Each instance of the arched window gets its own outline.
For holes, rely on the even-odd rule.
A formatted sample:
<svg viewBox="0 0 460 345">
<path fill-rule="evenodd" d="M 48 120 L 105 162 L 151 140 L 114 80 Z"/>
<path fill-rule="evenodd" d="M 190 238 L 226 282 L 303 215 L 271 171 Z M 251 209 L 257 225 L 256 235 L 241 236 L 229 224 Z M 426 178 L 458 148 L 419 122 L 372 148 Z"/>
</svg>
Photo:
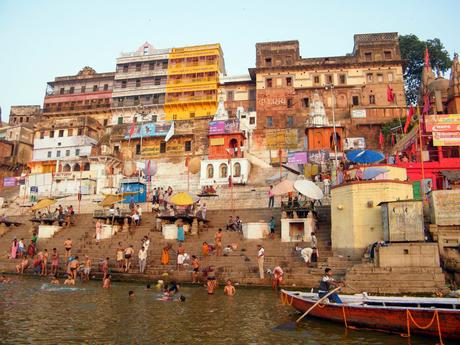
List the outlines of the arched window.
<svg viewBox="0 0 460 345">
<path fill-rule="evenodd" d="M 214 169 L 212 164 L 208 164 L 207 167 L 207 178 L 210 179 L 214 177 Z"/>
<path fill-rule="evenodd" d="M 238 162 L 234 164 L 233 169 L 233 177 L 240 177 L 241 175 L 241 167 L 240 162 L 239 164 Z"/>
<path fill-rule="evenodd" d="M 89 171 L 90 169 L 90 163 L 88 162 L 87 161 L 84 165 L 84 169 L 82 170 L 86 171 Z"/>
<path fill-rule="evenodd" d="M 227 164 L 223 163 L 221 163 L 219 168 L 220 174 L 220 178 L 227 178 L 228 172 L 228 168 Z"/>
<path fill-rule="evenodd" d="M 80 164 L 78 163 L 77 162 L 74 166 L 73 171 L 80 171 Z"/>
<path fill-rule="evenodd" d="M 63 172 L 69 172 L 71 171 L 71 167 L 70 164 L 65 164 L 63 168 Z"/>
</svg>

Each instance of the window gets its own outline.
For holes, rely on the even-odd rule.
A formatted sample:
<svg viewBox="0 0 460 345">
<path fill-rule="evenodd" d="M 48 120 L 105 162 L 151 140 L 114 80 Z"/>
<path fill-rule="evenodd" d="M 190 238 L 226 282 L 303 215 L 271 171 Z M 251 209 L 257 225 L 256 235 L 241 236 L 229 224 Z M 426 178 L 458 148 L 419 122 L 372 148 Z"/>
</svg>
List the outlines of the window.
<svg viewBox="0 0 460 345">
<path fill-rule="evenodd" d="M 83 135 L 83 129 L 82 128 L 78 128 L 77 133 L 78 137 L 79 136 Z"/>
<path fill-rule="evenodd" d="M 287 119 L 287 127 L 290 128 L 294 127 L 294 117 L 292 116 L 288 116 Z"/>
<path fill-rule="evenodd" d="M 124 79 L 121 83 L 121 88 L 126 88 L 127 84 L 127 81 L 125 80 Z"/>
<path fill-rule="evenodd" d="M 60 88 L 60 91 L 59 92 L 61 95 L 65 93 L 65 89 L 64 88 Z"/>
<path fill-rule="evenodd" d="M 233 101 L 234 99 L 234 91 L 227 91 L 227 101 Z"/>
<path fill-rule="evenodd" d="M 375 104 L 375 95 L 369 95 L 369 104 Z"/>
<path fill-rule="evenodd" d="M 149 63 L 149 70 L 154 70 L 155 66 L 155 64 L 153 63 Z"/>
<path fill-rule="evenodd" d="M 233 177 L 240 177 L 241 175 L 241 167 L 240 162 L 239 164 L 238 162 L 234 164 L 233 169 Z"/>
<path fill-rule="evenodd" d="M 119 97 L 117 100 L 117 105 L 120 107 L 124 106 L 123 105 L 124 99 L 123 97 Z"/>
<path fill-rule="evenodd" d="M 266 86 L 267 88 L 271 88 L 273 84 L 273 82 L 272 78 L 267 78 L 266 81 Z"/>
<path fill-rule="evenodd" d="M 293 99 L 289 98 L 287 100 L 287 108 L 292 108 L 293 106 Z"/>
<path fill-rule="evenodd" d="M 123 71 L 124 73 L 128 72 L 129 66 L 130 65 L 126 64 L 124 65 L 123 66 Z"/>
<path fill-rule="evenodd" d="M 144 46 L 143 51 L 143 55 L 147 55 L 148 53 L 148 46 Z"/>
<path fill-rule="evenodd" d="M 383 74 L 377 74 L 377 82 L 382 83 L 383 83 Z"/>
<path fill-rule="evenodd" d="M 138 79 L 136 81 L 136 87 L 140 87 L 141 85 L 141 81 L 142 80 Z"/>
<path fill-rule="evenodd" d="M 108 90 L 109 85 L 108 84 L 104 84 L 103 90 L 106 91 Z"/>
<path fill-rule="evenodd" d="M 207 178 L 210 179 L 214 177 L 214 169 L 212 164 L 208 164 L 207 167 L 206 172 L 207 170 Z"/>
<path fill-rule="evenodd" d="M 352 104 L 355 106 L 359 105 L 359 96 L 352 96 Z"/>
<path fill-rule="evenodd" d="M 265 58 L 265 63 L 267 66 L 271 66 L 272 64 L 272 59 L 270 58 Z"/>
<path fill-rule="evenodd" d="M 142 64 L 141 63 L 137 63 L 136 66 L 136 71 L 141 71 Z"/>
<path fill-rule="evenodd" d="M 63 137 L 64 135 L 64 130 L 59 130 L 58 135 L 59 137 Z"/>
<path fill-rule="evenodd" d="M 328 84 L 332 84 L 333 82 L 333 76 L 331 75 L 326 75 L 326 83 Z"/>
<path fill-rule="evenodd" d="M 393 73 L 389 72 L 391 73 L 388 73 L 387 78 L 388 76 L 388 81 L 391 82 L 393 81 Z"/>
<path fill-rule="evenodd" d="M 286 77 L 286 86 L 292 86 L 292 77 Z"/>
<path fill-rule="evenodd" d="M 85 93 L 86 89 L 86 86 L 82 85 L 84 86 L 81 86 L 81 93 Z"/>
<path fill-rule="evenodd" d="M 193 118 L 191 119 L 195 118 L 195 112 L 190 112 L 189 115 L 190 113 L 190 118 Z"/>
<path fill-rule="evenodd" d="M 50 138 L 54 138 L 54 130 L 51 130 L 49 136 Z"/>
<path fill-rule="evenodd" d="M 52 152 L 50 151 L 47 152 L 47 157 L 50 158 L 51 158 L 52 154 Z"/>
<path fill-rule="evenodd" d="M 190 152 L 191 150 L 191 141 L 185 141 L 185 152 Z"/>
<path fill-rule="evenodd" d="M 219 177 L 222 178 L 227 178 L 228 173 L 228 169 L 227 164 L 223 163 L 221 165 L 220 163 L 219 169 L 219 173 L 220 173 Z"/>
<path fill-rule="evenodd" d="M 88 162 L 86 162 L 83 167 L 84 172 L 85 171 L 89 171 L 90 169 L 90 163 Z"/>
<path fill-rule="evenodd" d="M 62 151 L 58 150 L 56 152 L 56 157 L 60 157 L 61 156 L 61 152 Z"/>
<path fill-rule="evenodd" d="M 366 61 L 372 61 L 372 53 L 370 52 L 365 52 L 364 55 Z"/>
<path fill-rule="evenodd" d="M 161 77 L 155 77 L 154 81 L 154 85 L 161 85 Z"/>
<path fill-rule="evenodd" d="M 103 125 L 105 128 L 108 124 L 108 119 L 104 119 L 103 121 Z"/>
<path fill-rule="evenodd" d="M 72 128 L 68 128 L 68 131 L 67 136 L 72 136 L 73 134 L 73 129 Z"/>
<path fill-rule="evenodd" d="M 161 142 L 160 145 L 160 153 L 166 153 L 166 142 Z"/>
<path fill-rule="evenodd" d="M 392 58 L 392 54 L 391 51 L 384 51 L 384 58 L 388 60 L 390 60 Z"/>
<path fill-rule="evenodd" d="M 18 122 L 22 123 L 23 122 L 23 118 L 21 116 L 19 119 L 20 121 Z"/>
<path fill-rule="evenodd" d="M 76 163 L 73 168 L 73 171 L 81 171 L 81 168 L 79 163 Z"/>
<path fill-rule="evenodd" d="M 65 154 L 66 156 L 70 156 L 70 150 L 66 150 Z"/>
<path fill-rule="evenodd" d="M 136 144 L 136 153 L 138 156 L 141 152 L 141 148 L 140 144 Z"/>
<path fill-rule="evenodd" d="M 119 125 L 123 124 L 123 118 L 121 115 L 119 118 L 118 116 L 117 123 Z"/>
<path fill-rule="evenodd" d="M 71 88 L 70 86 L 69 93 L 72 94 L 73 94 L 75 89 L 73 86 Z"/>
<path fill-rule="evenodd" d="M 40 139 L 44 139 L 45 132 L 41 131 L 43 132 L 40 132 Z"/>
<path fill-rule="evenodd" d="M 249 90 L 249 92 L 248 96 L 249 100 L 255 100 L 256 98 L 256 90 Z"/>
<path fill-rule="evenodd" d="M 346 75 L 344 74 L 340 74 L 339 77 L 339 84 L 346 84 Z"/>
<path fill-rule="evenodd" d="M 273 126 L 273 120 L 272 116 L 267 116 L 266 121 L 266 127 L 270 127 L 269 128 Z"/>
<path fill-rule="evenodd" d="M 318 76 L 314 76 L 313 80 L 314 78 L 314 84 L 319 84 L 320 82 L 320 77 Z"/>
<path fill-rule="evenodd" d="M 366 79 L 368 82 L 372 82 L 373 80 L 373 74 L 371 73 L 367 73 L 366 75 Z"/>
<path fill-rule="evenodd" d="M 249 123 L 250 125 L 254 125 L 255 123 L 255 117 L 251 116 L 249 119 Z"/>
<path fill-rule="evenodd" d="M 157 121 L 158 116 L 156 115 L 152 115 L 152 122 L 156 123 Z"/>
<path fill-rule="evenodd" d="M 139 103 L 139 96 L 134 96 L 134 105 L 139 105 L 140 101 Z"/>
<path fill-rule="evenodd" d="M 93 92 L 99 91 L 98 90 L 98 85 L 94 85 L 93 88 Z"/>
<path fill-rule="evenodd" d="M 308 108 L 309 106 L 309 99 L 310 98 L 306 97 L 302 99 L 302 103 L 303 107 Z"/>
<path fill-rule="evenodd" d="M 78 156 L 80 155 L 80 149 L 76 149 L 75 151 L 75 155 Z"/>
</svg>

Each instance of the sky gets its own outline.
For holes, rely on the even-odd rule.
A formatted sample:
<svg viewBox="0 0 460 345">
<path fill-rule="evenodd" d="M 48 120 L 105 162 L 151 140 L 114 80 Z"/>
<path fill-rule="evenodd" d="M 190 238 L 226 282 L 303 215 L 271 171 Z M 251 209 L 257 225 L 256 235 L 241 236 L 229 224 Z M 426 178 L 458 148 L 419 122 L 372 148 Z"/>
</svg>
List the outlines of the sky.
<svg viewBox="0 0 460 345">
<path fill-rule="evenodd" d="M 460 50 L 460 30 L 458 24 L 460 1 L 456 0 L 397 0 L 372 1 L 344 0 L 313 1 L 307 0 L 244 0 L 222 1 L 202 0 L 146 1 L 92 0 L 67 1 L 59 0 L 0 0 L 0 103 L 3 121 L 7 120 L 11 105 L 42 105 L 47 83 L 57 76 L 74 75 L 84 66 L 90 66 L 98 72 L 114 71 L 116 59 L 121 52 L 134 51 L 147 40 L 157 49 L 199 44 L 220 43 L 223 49 L 227 73 L 231 75 L 247 73 L 247 68 L 255 66 L 255 43 L 260 42 L 298 39 L 302 57 L 314 57 L 344 55 L 352 51 L 354 33 L 397 32 L 401 34 L 414 34 L 424 40 L 437 37 L 441 40 L 452 57 L 454 52 Z"/>
</svg>

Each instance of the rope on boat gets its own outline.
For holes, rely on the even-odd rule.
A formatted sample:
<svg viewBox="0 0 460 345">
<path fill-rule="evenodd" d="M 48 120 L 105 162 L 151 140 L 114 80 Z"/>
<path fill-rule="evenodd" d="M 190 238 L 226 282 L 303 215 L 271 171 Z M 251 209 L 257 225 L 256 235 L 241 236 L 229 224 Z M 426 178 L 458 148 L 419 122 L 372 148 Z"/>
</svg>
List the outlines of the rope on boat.
<svg viewBox="0 0 460 345">
<path fill-rule="evenodd" d="M 439 345 L 444 345 L 444 344 L 442 340 L 442 335 L 438 310 L 435 310 L 434 313 L 433 317 L 429 323 L 427 325 L 423 326 L 419 325 L 415 320 L 410 312 L 407 308 L 406 312 L 407 328 L 407 335 L 405 334 L 401 335 L 410 338 L 411 336 L 410 328 L 411 322 L 418 328 L 423 330 L 426 329 L 430 328 L 436 319 L 437 328 L 439 339 Z"/>
<path fill-rule="evenodd" d="M 287 305 L 292 306 L 293 301 L 294 297 L 292 296 L 290 296 L 291 298 L 290 303 L 289 300 L 289 295 L 287 294 L 285 294 L 281 293 L 280 298 L 281 298 L 281 302 L 283 305 Z"/>
<path fill-rule="evenodd" d="M 344 322 L 345 328 L 349 328 L 347 321 L 345 310 L 345 306 L 343 305 L 342 304 L 342 309 Z"/>
</svg>

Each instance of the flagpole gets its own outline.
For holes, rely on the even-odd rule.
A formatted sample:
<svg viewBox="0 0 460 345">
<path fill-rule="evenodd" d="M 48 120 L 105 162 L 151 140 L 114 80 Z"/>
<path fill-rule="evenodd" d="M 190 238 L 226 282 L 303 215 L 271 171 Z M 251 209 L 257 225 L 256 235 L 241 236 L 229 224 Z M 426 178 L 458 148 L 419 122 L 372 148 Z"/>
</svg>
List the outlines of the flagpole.
<svg viewBox="0 0 460 345">
<path fill-rule="evenodd" d="M 424 172 L 424 168 L 423 151 L 422 132 L 422 124 L 420 111 L 420 107 L 418 105 L 417 107 L 417 111 L 419 119 L 419 127 L 418 131 L 419 137 L 420 155 L 421 163 L 421 172 L 422 176 L 421 185 L 422 188 L 420 189 L 422 190 L 424 194 L 423 199 L 425 199 L 424 181 L 425 177 Z"/>
</svg>

